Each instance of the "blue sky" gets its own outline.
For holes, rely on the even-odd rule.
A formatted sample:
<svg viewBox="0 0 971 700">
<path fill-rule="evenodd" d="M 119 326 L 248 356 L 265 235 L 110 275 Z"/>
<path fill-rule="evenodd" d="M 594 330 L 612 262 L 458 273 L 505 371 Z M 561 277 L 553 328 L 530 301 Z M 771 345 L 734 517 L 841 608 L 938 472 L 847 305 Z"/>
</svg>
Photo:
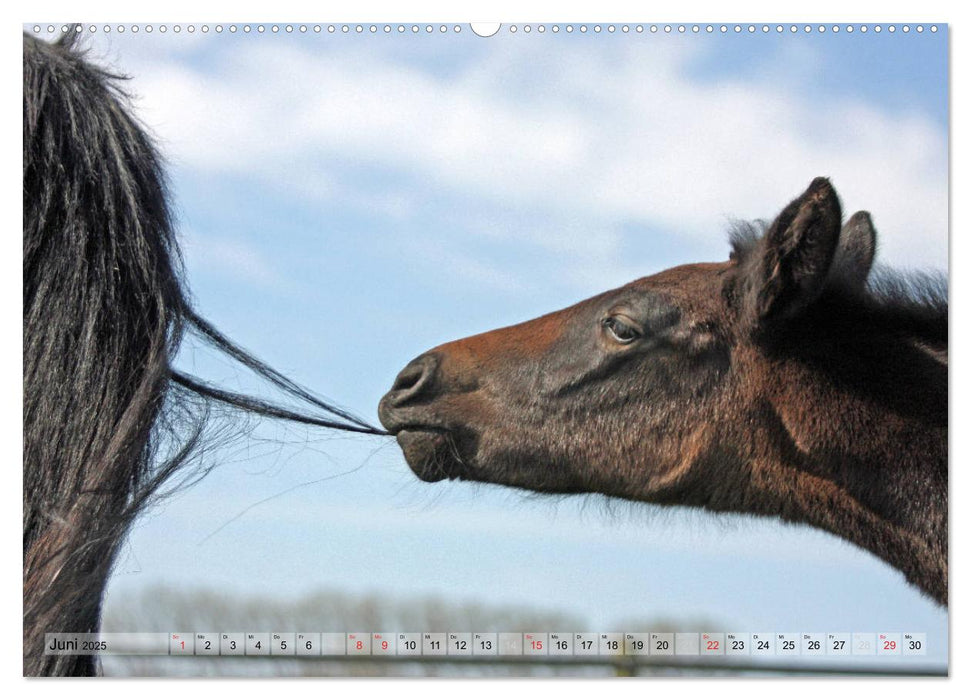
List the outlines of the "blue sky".
<svg viewBox="0 0 971 700">
<path fill-rule="evenodd" d="M 898 267 L 948 269 L 947 31 L 921 34 L 644 35 L 501 33 L 489 39 L 460 34 L 407 35 L 100 35 L 91 40 L 92 55 L 130 75 L 138 115 L 153 129 L 167 158 L 191 287 L 198 309 L 233 338 L 300 382 L 375 421 L 377 401 L 409 359 L 441 342 L 538 315 L 674 264 L 727 258 L 726 225 L 733 218 L 771 217 L 816 175 L 830 175 L 849 212 L 870 209 L 880 234 L 879 261 Z M 206 480 L 140 519 L 122 556 L 108 594 L 168 582 L 294 595 L 317 588 L 524 604 L 569 611 L 600 631 L 643 619 L 714 619 L 737 631 L 927 631 L 933 659 L 945 659 L 947 617 L 878 560 L 828 535 L 760 520 L 603 501 L 595 497 L 545 499 L 488 486 L 418 483 L 392 441 L 265 424 L 254 439 L 219 454 L 221 465 Z M 180 361 L 187 368 L 232 387 L 259 388 L 229 363 L 189 347 Z"/>
</svg>

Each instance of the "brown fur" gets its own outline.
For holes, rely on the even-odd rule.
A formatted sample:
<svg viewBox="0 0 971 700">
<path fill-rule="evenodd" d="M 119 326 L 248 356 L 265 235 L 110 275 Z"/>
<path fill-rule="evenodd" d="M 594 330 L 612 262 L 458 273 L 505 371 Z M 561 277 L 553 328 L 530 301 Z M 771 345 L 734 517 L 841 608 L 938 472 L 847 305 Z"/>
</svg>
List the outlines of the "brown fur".
<svg viewBox="0 0 971 700">
<path fill-rule="evenodd" d="M 841 205 L 830 183 L 819 177 L 762 232 L 751 229 L 737 236 L 730 262 L 684 265 L 635 282 L 538 319 L 440 346 L 412 361 L 380 404 L 380 420 L 397 436 L 409 465 L 422 479 L 463 478 L 547 492 L 595 492 L 637 500 L 779 517 L 832 532 L 883 558 L 939 603 L 947 604 L 947 306 L 937 291 L 871 275 L 875 237 L 869 215 L 859 212 L 841 229 Z"/>
</svg>

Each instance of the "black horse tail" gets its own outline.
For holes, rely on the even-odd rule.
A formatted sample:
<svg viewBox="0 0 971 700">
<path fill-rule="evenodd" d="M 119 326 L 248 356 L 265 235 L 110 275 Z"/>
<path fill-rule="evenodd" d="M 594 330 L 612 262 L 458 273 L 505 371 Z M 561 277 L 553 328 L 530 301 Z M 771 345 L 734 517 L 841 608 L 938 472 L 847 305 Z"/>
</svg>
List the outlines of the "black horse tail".
<svg viewBox="0 0 971 700">
<path fill-rule="evenodd" d="M 23 630 L 25 675 L 82 675 L 97 672 L 93 656 L 44 656 L 44 632 L 97 632 L 103 591 L 120 543 L 134 518 L 161 491 L 160 487 L 192 461 L 207 441 L 206 427 L 215 406 L 361 433 L 384 434 L 380 430 L 298 386 L 238 347 L 195 313 L 187 299 L 182 264 L 169 210 L 162 162 L 146 130 L 131 116 L 120 78 L 88 63 L 78 47 L 78 33 L 71 31 L 55 44 L 24 36 L 23 193 L 23 369 L 24 373 Z M 223 390 L 173 370 L 171 361 L 188 329 L 272 383 L 286 395 L 307 407 L 306 412 Z"/>
</svg>

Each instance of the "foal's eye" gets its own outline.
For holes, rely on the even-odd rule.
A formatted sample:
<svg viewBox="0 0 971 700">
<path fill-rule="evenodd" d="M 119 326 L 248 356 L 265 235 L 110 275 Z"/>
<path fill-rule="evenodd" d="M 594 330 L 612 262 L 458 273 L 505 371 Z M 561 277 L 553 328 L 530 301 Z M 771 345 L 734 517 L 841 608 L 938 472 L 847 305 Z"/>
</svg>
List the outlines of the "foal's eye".
<svg viewBox="0 0 971 700">
<path fill-rule="evenodd" d="M 613 340 L 623 344 L 628 344 L 640 337 L 640 332 L 634 327 L 620 318 L 615 316 L 611 316 L 603 320 L 602 324 Z"/>
</svg>

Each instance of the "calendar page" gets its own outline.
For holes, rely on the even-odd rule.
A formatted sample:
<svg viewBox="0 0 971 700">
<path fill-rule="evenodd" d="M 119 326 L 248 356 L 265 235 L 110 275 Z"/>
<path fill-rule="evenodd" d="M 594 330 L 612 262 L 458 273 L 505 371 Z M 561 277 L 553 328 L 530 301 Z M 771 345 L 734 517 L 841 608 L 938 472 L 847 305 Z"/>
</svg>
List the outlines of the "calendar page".
<svg viewBox="0 0 971 700">
<path fill-rule="evenodd" d="M 25 675 L 184 676 L 942 676 L 948 673 L 948 499 L 949 29 L 946 23 L 365 22 L 27 23 L 24 30 Z"/>
</svg>

